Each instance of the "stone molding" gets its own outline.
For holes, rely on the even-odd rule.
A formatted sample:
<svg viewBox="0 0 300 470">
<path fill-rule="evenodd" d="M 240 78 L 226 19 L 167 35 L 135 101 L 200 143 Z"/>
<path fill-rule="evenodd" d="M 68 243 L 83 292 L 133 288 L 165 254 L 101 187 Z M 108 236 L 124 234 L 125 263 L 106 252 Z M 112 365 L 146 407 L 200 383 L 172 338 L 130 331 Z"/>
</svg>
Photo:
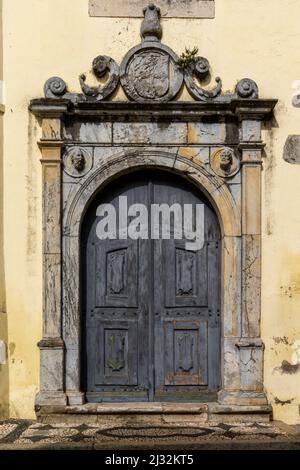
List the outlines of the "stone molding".
<svg viewBox="0 0 300 470">
<path fill-rule="evenodd" d="M 143 103 L 143 106 L 139 103 L 127 101 L 79 102 L 74 103 L 69 99 L 57 99 L 41 98 L 31 100 L 29 108 L 35 116 L 44 119 L 57 117 L 64 120 L 67 116 L 90 117 L 96 118 L 103 121 L 116 120 L 124 121 L 129 114 L 130 122 L 135 122 L 171 119 L 174 121 L 198 121 L 206 117 L 232 117 L 242 121 L 246 119 L 260 122 L 271 118 L 272 113 L 277 101 L 272 99 L 261 99 L 249 100 L 233 99 L 229 98 L 221 102 L 217 101 L 212 101 L 201 104 L 199 102 L 183 101 L 176 101 L 164 103 L 148 102 Z M 257 141 L 243 141 L 238 145 L 257 148 L 259 144 L 264 145 L 260 139 Z"/>
</svg>

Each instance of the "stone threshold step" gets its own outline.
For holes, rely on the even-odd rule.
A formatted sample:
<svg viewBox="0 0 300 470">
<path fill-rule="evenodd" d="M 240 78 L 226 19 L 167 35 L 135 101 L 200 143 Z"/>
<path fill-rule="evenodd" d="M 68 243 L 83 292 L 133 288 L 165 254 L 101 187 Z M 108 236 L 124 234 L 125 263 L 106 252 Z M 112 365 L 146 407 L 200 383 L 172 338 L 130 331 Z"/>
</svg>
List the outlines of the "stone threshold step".
<svg viewBox="0 0 300 470">
<path fill-rule="evenodd" d="M 233 422 L 269 422 L 271 417 L 271 407 L 267 405 L 239 406 L 235 405 L 221 405 L 217 403 L 203 403 L 199 404 L 191 403 L 120 403 L 109 403 L 93 404 L 89 403 L 82 405 L 75 405 L 71 406 L 55 405 L 51 406 L 47 405 L 38 407 L 37 414 L 37 419 L 44 423 L 91 423 L 104 425 L 105 427 L 118 426 L 126 426 L 135 424 L 160 425 L 164 424 L 185 425 L 208 423 Z"/>
<path fill-rule="evenodd" d="M 255 405 L 251 406 L 243 405 L 224 405 L 217 403 L 203 403 L 199 404 L 193 403 L 147 403 L 134 402 L 130 403 L 88 403 L 81 405 L 45 405 L 37 407 L 37 412 L 42 413 L 55 413 L 78 414 L 137 414 L 141 413 L 150 414 L 178 414 L 227 413 L 270 413 L 272 408 L 268 405 Z"/>
</svg>

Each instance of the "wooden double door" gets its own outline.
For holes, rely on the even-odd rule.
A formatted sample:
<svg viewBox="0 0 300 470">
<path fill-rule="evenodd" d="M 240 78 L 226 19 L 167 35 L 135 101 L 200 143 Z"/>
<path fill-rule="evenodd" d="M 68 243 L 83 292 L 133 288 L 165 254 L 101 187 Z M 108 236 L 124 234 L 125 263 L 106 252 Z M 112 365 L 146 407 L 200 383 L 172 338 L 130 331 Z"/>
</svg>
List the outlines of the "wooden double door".
<svg viewBox="0 0 300 470">
<path fill-rule="evenodd" d="M 207 200 L 186 180 L 169 172 L 149 171 L 129 174 L 116 180 L 95 197 L 86 214 L 82 229 L 82 310 L 83 380 L 87 401 L 95 402 L 104 401 L 206 401 L 215 399 L 220 382 L 220 233 L 216 215 Z M 171 226 L 170 239 L 156 238 L 125 238 L 124 231 L 120 233 L 119 217 L 124 218 L 124 195 L 129 209 L 134 204 L 141 204 L 148 209 L 148 226 L 150 235 L 152 204 L 180 205 L 183 209 L 188 204 L 193 206 L 194 230 L 196 219 L 196 205 L 202 206 L 199 212 L 204 216 L 203 223 L 204 245 L 199 249 L 187 249 L 186 238 L 175 239 L 173 229 L 175 218 L 171 215 Z M 99 204 L 109 204 L 114 207 L 116 216 L 116 232 L 107 239 L 99 239 Z M 123 204 L 120 210 L 120 196 Z"/>
</svg>

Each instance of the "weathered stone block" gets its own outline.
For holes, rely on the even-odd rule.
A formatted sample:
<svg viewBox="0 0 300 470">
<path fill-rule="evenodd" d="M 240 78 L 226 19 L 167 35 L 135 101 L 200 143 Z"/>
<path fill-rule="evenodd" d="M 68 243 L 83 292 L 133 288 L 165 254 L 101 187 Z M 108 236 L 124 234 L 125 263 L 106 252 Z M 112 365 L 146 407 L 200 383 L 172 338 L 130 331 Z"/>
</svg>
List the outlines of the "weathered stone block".
<svg viewBox="0 0 300 470">
<path fill-rule="evenodd" d="M 252 165 L 248 164 L 243 166 L 242 171 L 243 186 L 242 191 L 242 230 L 243 234 L 252 235 L 256 235 L 261 233 L 261 169 L 260 165 Z"/>
<path fill-rule="evenodd" d="M 40 355 L 40 370 L 41 392 L 49 392 L 53 391 L 58 392 L 63 392 L 63 349 L 53 348 L 41 348 Z"/>
<path fill-rule="evenodd" d="M 292 164 L 300 164 L 300 135 L 291 135 L 287 137 L 284 147 L 283 156 L 284 160 Z"/>
<path fill-rule="evenodd" d="M 68 372 L 66 379 L 66 388 L 68 392 L 70 391 L 72 392 L 80 390 L 80 384 L 78 371 L 79 371 L 81 365 L 79 359 L 80 356 L 78 347 L 66 344 L 67 348 L 66 355 L 66 365 Z"/>
<path fill-rule="evenodd" d="M 187 142 L 187 127 L 186 123 L 157 122 L 158 123 L 130 123 L 118 122 L 113 124 L 113 142 L 119 144 L 133 143 L 154 144 L 181 144 Z"/>
<path fill-rule="evenodd" d="M 252 120 L 243 120 L 242 123 L 242 140 L 247 142 L 251 142 L 260 141 L 261 139 L 261 123 L 260 121 Z"/>
<path fill-rule="evenodd" d="M 38 420 L 39 418 L 39 412 L 41 408 L 46 406 L 47 407 L 51 408 L 53 406 L 57 406 L 61 407 L 66 405 L 67 403 L 67 398 L 64 392 L 60 391 L 41 391 L 36 395 L 35 404 L 35 409 L 37 416 Z M 55 422 L 55 418 L 54 416 L 54 420 Z"/>
<path fill-rule="evenodd" d="M 60 163 L 52 162 L 47 163 L 43 163 L 43 249 L 44 253 L 60 253 L 60 246 L 61 242 L 60 237 L 60 182 Z"/>
<path fill-rule="evenodd" d="M 237 346 L 239 350 L 240 358 L 240 378 L 241 390 L 250 391 L 261 391 L 263 387 L 263 346 L 261 341 L 257 342 L 251 342 L 251 340 L 247 341 L 244 340 L 237 343 Z"/>
<path fill-rule="evenodd" d="M 156 0 L 155 5 L 161 9 L 161 13 L 163 17 L 180 18 L 214 18 L 215 12 L 215 4 L 214 0 L 189 0 L 188 2 L 180 0 L 172 0 L 171 4 L 169 0 Z M 89 12 L 90 16 L 105 17 L 143 17 L 143 9 L 148 3 L 144 0 L 90 0 L 89 5 Z"/>
<path fill-rule="evenodd" d="M 241 212 L 241 195 L 242 189 L 240 184 L 228 184 L 229 189 L 233 197 L 235 202 L 238 207 L 240 212 Z"/>
<path fill-rule="evenodd" d="M 253 414 L 253 412 L 264 413 L 269 415 L 271 411 L 271 407 L 267 403 L 266 394 L 262 391 L 248 391 L 244 390 L 234 391 L 221 390 L 218 395 L 219 403 L 225 407 L 229 404 L 229 407 L 244 407 L 241 409 L 235 411 L 240 411 L 244 413 L 246 418 L 247 413 Z M 229 413 L 234 411 L 232 410 L 228 410 Z"/>
<path fill-rule="evenodd" d="M 242 238 L 242 290 L 243 294 L 242 301 L 242 334 L 246 337 L 260 337 L 260 319 L 261 297 L 260 291 L 261 279 L 261 245 L 260 235 L 244 235 Z"/>
<path fill-rule="evenodd" d="M 223 385 L 225 390 L 240 390 L 239 356 L 239 352 L 236 346 L 237 340 L 238 342 L 238 337 L 225 337 L 223 341 L 224 367 L 223 373 L 224 381 Z M 224 323 L 225 324 L 227 323 L 226 319 L 227 315 L 226 315 Z"/>
<path fill-rule="evenodd" d="M 221 422 L 228 423 L 235 423 L 260 422 L 269 422 L 271 415 L 271 407 L 266 404 L 265 395 L 261 395 L 256 393 L 248 393 L 243 396 L 240 392 L 226 392 L 222 391 L 219 395 L 221 403 L 211 403 L 208 405 L 209 413 L 209 423 L 216 424 Z M 248 404 L 253 401 L 252 405 Z"/>
<path fill-rule="evenodd" d="M 42 139 L 47 140 L 61 140 L 61 121 L 60 119 L 56 119 L 52 118 L 54 119 L 43 119 L 42 124 Z"/>
<path fill-rule="evenodd" d="M 262 154 L 261 149 L 253 148 L 246 148 L 248 149 L 243 149 L 242 158 L 242 162 L 245 163 L 260 164 L 262 159 Z"/>
<path fill-rule="evenodd" d="M 85 401 L 85 394 L 81 392 L 77 391 L 67 391 L 67 397 L 69 406 L 70 405 L 82 405 Z"/>
<path fill-rule="evenodd" d="M 78 142 L 83 143 L 111 143 L 112 139 L 112 124 L 105 122 L 98 122 L 86 121 L 80 122 L 76 121 L 66 125 L 64 129 L 64 137 L 66 141 Z"/>
<path fill-rule="evenodd" d="M 46 254 L 43 259 L 44 267 L 44 305 L 45 319 L 43 328 L 45 337 L 59 337 L 61 333 L 61 320 L 60 316 L 61 312 L 61 258 L 60 254 Z"/>
<path fill-rule="evenodd" d="M 137 161 L 137 156 L 142 166 L 157 165 L 157 162 L 161 157 L 165 166 L 168 159 L 168 164 L 170 168 L 173 168 L 174 163 L 178 150 L 178 146 L 174 147 L 168 146 L 161 147 L 150 145 L 148 146 L 142 146 L 134 147 L 130 146 L 126 147 L 122 146 L 115 146 L 111 148 L 105 147 L 94 147 L 94 168 L 96 171 L 104 165 L 109 162 L 115 161 L 121 170 L 126 162 Z"/>
<path fill-rule="evenodd" d="M 209 147 L 180 147 L 178 151 L 178 156 L 182 157 L 198 165 L 204 165 L 209 163 Z"/>
<path fill-rule="evenodd" d="M 226 144 L 230 146 L 231 145 L 238 144 L 239 142 L 239 127 L 237 122 L 233 121 L 226 121 Z"/>
<path fill-rule="evenodd" d="M 219 123 L 214 123 L 200 122 L 194 123 L 188 123 L 188 144 L 207 144 L 216 143 L 221 144 L 226 142 L 226 126 L 225 122 Z"/>
<path fill-rule="evenodd" d="M 223 278 L 224 282 L 223 291 L 223 304 L 224 326 L 224 337 L 238 337 L 241 333 L 240 320 L 241 312 L 241 237 L 223 237 Z"/>
</svg>

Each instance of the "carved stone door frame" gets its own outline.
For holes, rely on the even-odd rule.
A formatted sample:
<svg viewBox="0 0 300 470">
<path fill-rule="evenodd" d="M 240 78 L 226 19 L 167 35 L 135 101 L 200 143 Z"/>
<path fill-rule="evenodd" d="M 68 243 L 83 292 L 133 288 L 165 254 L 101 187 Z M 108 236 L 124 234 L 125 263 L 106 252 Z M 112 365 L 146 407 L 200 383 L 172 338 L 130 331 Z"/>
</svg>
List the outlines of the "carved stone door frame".
<svg viewBox="0 0 300 470">
<path fill-rule="evenodd" d="M 105 101 L 119 84 L 118 65 L 106 56 L 97 57 L 93 63 L 95 74 L 99 76 L 106 70 L 110 70 L 110 77 L 104 89 L 87 87 L 84 76 L 80 78 L 83 94 L 77 95 L 69 93 L 63 80 L 55 77 L 47 81 L 45 88 L 46 98 L 31 101 L 30 109 L 42 122 L 42 138 L 39 143 L 42 155 L 43 181 L 43 337 L 39 344 L 41 356 L 40 375 L 40 390 L 36 399 L 37 414 L 90 412 L 91 408 L 84 404 L 84 391 L 81 387 L 80 335 L 81 331 L 80 298 L 80 225 L 86 210 L 94 195 L 109 182 L 128 172 L 144 168 L 158 168 L 177 173 L 188 179 L 206 195 L 216 210 L 222 232 L 222 334 L 222 386 L 217 403 L 203 405 L 207 416 L 218 414 L 270 413 L 263 385 L 263 345 L 260 334 L 261 252 L 261 175 L 264 144 L 261 139 L 261 123 L 271 116 L 276 101 L 258 99 L 257 85 L 250 79 L 240 80 L 233 95 L 221 95 L 221 79 L 217 79 L 217 88 L 209 93 L 197 85 L 193 77 L 197 70 L 201 77 L 208 73 L 208 61 L 203 58 L 196 59 L 194 70 L 180 68 L 176 63 L 176 54 L 158 41 L 161 35 L 158 12 L 148 7 L 142 27 L 143 43 L 130 51 L 126 56 L 121 67 L 121 84 L 132 102 Z M 142 73 L 144 63 L 150 64 L 156 80 L 144 81 L 148 88 L 137 87 L 134 73 Z M 197 102 L 170 101 L 179 91 L 183 81 Z M 161 88 L 158 72 L 163 69 L 161 78 L 164 82 L 168 76 L 168 67 L 174 67 L 168 87 Z M 95 413 L 108 413 L 104 405 L 98 405 L 92 409 Z M 147 15 L 154 15 L 158 26 L 148 23 Z M 137 413 L 141 406 L 132 404 L 132 412 Z M 122 406 L 117 404 L 112 412 L 122 412 Z M 192 404 L 182 410 L 193 410 Z M 151 409 L 146 402 L 143 410 Z"/>
</svg>

